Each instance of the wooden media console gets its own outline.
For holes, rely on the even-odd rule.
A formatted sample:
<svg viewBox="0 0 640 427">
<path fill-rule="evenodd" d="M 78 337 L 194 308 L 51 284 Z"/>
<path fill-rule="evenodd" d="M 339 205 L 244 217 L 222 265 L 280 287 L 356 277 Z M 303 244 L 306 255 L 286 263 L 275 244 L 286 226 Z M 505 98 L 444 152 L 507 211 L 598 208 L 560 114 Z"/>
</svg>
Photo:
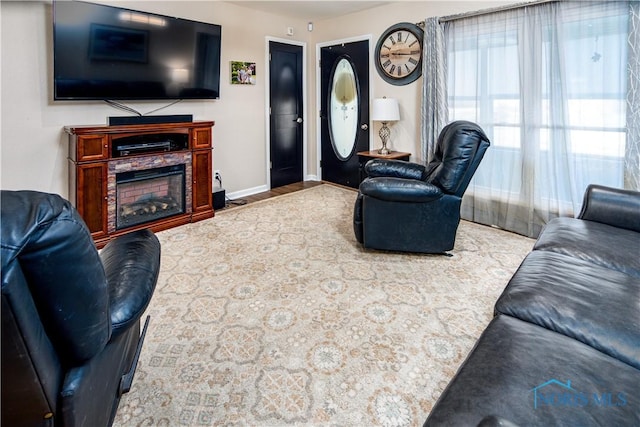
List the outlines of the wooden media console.
<svg viewBox="0 0 640 427">
<path fill-rule="evenodd" d="M 145 228 L 158 231 L 212 217 L 214 213 L 212 202 L 212 136 L 213 120 L 195 122 L 106 126 L 66 126 L 65 131 L 69 137 L 69 199 L 76 208 L 87 225 L 97 246 L 102 247 L 113 237 L 138 229 Z M 148 175 L 148 182 L 145 187 L 144 182 Z"/>
</svg>

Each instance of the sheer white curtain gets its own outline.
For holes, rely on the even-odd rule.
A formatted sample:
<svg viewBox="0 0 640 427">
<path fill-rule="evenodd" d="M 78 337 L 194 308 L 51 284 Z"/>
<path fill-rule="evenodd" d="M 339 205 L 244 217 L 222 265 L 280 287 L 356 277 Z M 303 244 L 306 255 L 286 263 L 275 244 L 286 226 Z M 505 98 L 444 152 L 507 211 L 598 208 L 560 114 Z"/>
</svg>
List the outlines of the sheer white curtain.
<svg viewBox="0 0 640 427">
<path fill-rule="evenodd" d="M 629 153 L 627 135 L 627 111 L 629 2 L 583 2 L 565 1 L 525 7 L 446 22 L 444 26 L 448 75 L 447 87 L 449 120 L 465 119 L 479 123 L 493 142 L 463 199 L 462 218 L 505 228 L 534 238 L 546 222 L 555 216 L 572 216 L 579 211 L 585 187 L 591 183 L 624 187 L 625 153 Z"/>
</svg>

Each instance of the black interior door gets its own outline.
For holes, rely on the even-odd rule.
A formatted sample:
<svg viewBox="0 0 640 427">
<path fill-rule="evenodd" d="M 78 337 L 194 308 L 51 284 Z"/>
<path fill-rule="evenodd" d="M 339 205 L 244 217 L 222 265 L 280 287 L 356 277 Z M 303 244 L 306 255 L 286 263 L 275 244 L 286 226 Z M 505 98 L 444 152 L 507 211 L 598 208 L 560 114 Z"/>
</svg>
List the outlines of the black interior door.
<svg viewBox="0 0 640 427">
<path fill-rule="evenodd" d="M 275 42 L 269 42 L 270 56 L 270 159 L 271 163 L 270 178 L 271 189 L 303 180 L 303 135 L 302 62 L 302 47 Z"/>
<path fill-rule="evenodd" d="M 357 188 L 359 184 L 359 165 L 357 152 L 369 150 L 369 42 L 367 40 L 335 45 L 321 48 L 321 159 L 322 179 L 328 181 L 351 187 Z M 332 91 L 342 83 L 336 80 L 342 78 L 335 72 L 341 67 L 350 63 L 355 73 L 355 83 L 358 109 L 357 114 L 357 127 L 352 147 L 346 148 L 339 148 L 331 132 L 335 132 L 335 127 L 332 123 L 332 114 L 343 114 L 338 107 L 333 106 Z M 343 108 L 345 114 L 353 111 Z"/>
</svg>

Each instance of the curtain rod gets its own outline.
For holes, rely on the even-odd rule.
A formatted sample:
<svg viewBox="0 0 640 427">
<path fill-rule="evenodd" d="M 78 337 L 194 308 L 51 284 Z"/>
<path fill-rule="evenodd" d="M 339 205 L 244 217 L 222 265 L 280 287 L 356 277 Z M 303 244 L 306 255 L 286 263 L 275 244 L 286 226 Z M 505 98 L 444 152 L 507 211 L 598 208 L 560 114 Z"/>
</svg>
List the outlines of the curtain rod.
<svg viewBox="0 0 640 427">
<path fill-rule="evenodd" d="M 462 13 L 441 17 L 437 19 L 440 23 L 452 21 L 465 18 L 479 16 L 487 14 L 500 12 L 512 10 L 529 6 L 547 3 L 553 3 L 559 0 L 533 0 L 535 1 L 530 1 L 496 7 L 488 9 L 476 11 Z"/>
</svg>

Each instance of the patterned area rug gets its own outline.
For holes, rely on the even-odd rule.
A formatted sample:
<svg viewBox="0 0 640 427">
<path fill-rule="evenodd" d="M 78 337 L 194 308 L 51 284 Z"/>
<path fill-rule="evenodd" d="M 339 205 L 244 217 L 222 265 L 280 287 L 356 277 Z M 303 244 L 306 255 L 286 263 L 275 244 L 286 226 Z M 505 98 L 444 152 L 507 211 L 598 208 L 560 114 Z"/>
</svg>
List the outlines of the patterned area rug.
<svg viewBox="0 0 640 427">
<path fill-rule="evenodd" d="M 162 245 L 162 268 L 157 289 L 149 309 L 151 321 L 132 390 L 122 398 L 114 426 L 179 426 L 183 425 L 312 426 L 339 425 L 421 426 L 438 397 L 492 317 L 493 304 L 534 241 L 508 232 L 462 221 L 452 257 L 378 252 L 361 249 L 352 232 L 352 213 L 356 192 L 329 185 L 320 186 L 218 213 L 215 218 L 157 233 Z"/>
</svg>

